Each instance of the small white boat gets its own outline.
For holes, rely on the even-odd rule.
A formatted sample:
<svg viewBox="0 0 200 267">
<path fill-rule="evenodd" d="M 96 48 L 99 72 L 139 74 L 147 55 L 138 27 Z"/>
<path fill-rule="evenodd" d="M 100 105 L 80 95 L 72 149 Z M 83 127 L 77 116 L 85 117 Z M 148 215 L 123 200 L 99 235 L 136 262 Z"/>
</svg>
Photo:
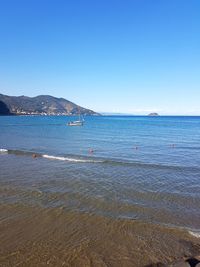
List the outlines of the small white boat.
<svg viewBox="0 0 200 267">
<path fill-rule="evenodd" d="M 77 120 L 79 121 L 72 121 L 67 124 L 69 126 L 83 126 L 83 123 L 85 123 L 81 120 Z"/>
<path fill-rule="evenodd" d="M 66 125 L 71 126 L 83 126 L 84 122 L 83 118 L 82 120 L 80 113 L 79 116 L 79 120 L 75 121 L 71 121 Z"/>
</svg>

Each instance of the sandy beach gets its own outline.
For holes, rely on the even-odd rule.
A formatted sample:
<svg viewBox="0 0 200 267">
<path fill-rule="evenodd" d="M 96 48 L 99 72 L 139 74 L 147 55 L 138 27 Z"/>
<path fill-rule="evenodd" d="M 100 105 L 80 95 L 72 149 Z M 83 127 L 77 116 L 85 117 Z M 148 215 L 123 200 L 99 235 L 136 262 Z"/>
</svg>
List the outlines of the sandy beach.
<svg viewBox="0 0 200 267">
<path fill-rule="evenodd" d="M 184 231 L 166 228 L 157 225 L 149 224 L 131 220 L 115 220 L 108 218 L 75 212 L 66 212 L 64 209 L 56 208 L 45 209 L 16 204 L 18 205 L 2 205 L 0 209 L 1 218 L 0 223 L 0 238 L 1 242 L 0 255 L 0 266 L 71 266 L 75 266 L 79 267 L 88 266 L 144 266 L 153 266 L 158 263 L 168 263 L 196 255 L 200 254 L 200 242 L 197 238 L 193 237 Z"/>
</svg>

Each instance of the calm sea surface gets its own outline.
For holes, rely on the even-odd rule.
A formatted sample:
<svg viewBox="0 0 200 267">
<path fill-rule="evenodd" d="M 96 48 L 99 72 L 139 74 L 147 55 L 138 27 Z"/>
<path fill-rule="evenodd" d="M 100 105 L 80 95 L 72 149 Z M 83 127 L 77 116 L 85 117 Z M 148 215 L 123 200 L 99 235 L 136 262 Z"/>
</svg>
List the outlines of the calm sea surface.
<svg viewBox="0 0 200 267">
<path fill-rule="evenodd" d="M 58 116 L 41 117 L 37 116 L 11 116 L 9 117 L 0 117 L 0 203 L 20 203 L 45 207 L 61 207 L 67 210 L 75 210 L 117 218 L 127 218 L 134 219 L 177 227 L 183 227 L 199 231 L 200 227 L 200 117 L 141 117 L 116 116 L 86 117 L 84 127 L 69 127 L 65 124 L 73 118 Z M 32 157 L 33 152 L 37 154 L 37 158 Z"/>
</svg>

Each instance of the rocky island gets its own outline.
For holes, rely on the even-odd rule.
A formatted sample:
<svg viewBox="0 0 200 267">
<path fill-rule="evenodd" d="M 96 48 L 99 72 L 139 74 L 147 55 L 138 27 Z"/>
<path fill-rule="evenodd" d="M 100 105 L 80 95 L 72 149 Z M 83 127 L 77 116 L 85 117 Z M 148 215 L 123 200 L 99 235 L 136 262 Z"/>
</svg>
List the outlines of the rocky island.
<svg viewBox="0 0 200 267">
<path fill-rule="evenodd" d="M 46 95 L 40 95 L 35 97 L 19 96 L 9 96 L 0 94 L 0 115 L 70 115 L 75 115 L 79 114 L 84 115 L 101 115 L 89 109 L 84 108 L 75 104 L 75 103 L 69 101 L 63 98 L 57 98 L 52 96 Z"/>
<path fill-rule="evenodd" d="M 148 114 L 148 116 L 159 116 L 159 114 L 157 113 L 152 113 Z"/>
</svg>

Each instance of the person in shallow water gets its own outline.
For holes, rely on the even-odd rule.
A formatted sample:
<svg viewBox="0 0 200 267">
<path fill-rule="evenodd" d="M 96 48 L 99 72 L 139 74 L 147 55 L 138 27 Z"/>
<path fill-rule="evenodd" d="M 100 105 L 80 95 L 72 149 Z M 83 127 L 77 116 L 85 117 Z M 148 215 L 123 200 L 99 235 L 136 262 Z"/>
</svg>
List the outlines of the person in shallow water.
<svg viewBox="0 0 200 267">
<path fill-rule="evenodd" d="M 94 150 L 93 149 L 89 149 L 89 153 L 92 154 L 94 153 Z"/>
</svg>

